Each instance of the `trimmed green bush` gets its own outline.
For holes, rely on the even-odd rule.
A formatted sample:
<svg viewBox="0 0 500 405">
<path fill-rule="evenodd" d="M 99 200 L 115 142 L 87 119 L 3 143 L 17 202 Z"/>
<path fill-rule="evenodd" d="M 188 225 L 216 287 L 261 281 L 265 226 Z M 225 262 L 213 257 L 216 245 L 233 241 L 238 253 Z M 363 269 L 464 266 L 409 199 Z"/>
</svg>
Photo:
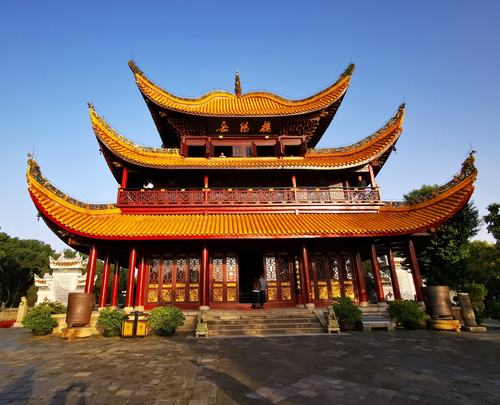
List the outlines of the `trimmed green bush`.
<svg viewBox="0 0 500 405">
<path fill-rule="evenodd" d="M 390 317 L 394 320 L 400 325 L 407 329 L 411 330 L 420 328 L 423 320 L 427 317 L 423 309 L 415 302 L 407 300 L 397 300 L 389 303 L 388 310 Z"/>
<path fill-rule="evenodd" d="M 354 303 L 349 297 L 339 297 L 333 304 L 333 308 L 337 317 L 339 321 L 339 324 L 342 330 L 354 330 L 361 319 L 362 312 Z"/>
<path fill-rule="evenodd" d="M 110 337 L 117 336 L 120 334 L 122 323 L 127 317 L 123 311 L 118 309 L 112 308 L 106 308 L 100 311 L 96 324 L 97 329 L 103 336 Z"/>
<path fill-rule="evenodd" d="M 64 306 L 62 302 L 56 301 L 50 301 L 46 299 L 41 303 L 35 306 L 39 308 L 44 308 L 48 310 L 53 314 L 62 314 L 66 313 L 67 309 L 66 306 Z"/>
<path fill-rule="evenodd" d="M 486 314 L 489 318 L 499 320 L 500 322 L 500 301 L 491 299 L 485 302 L 486 310 Z"/>
<path fill-rule="evenodd" d="M 31 329 L 33 335 L 45 335 L 52 332 L 52 329 L 57 325 L 57 321 L 51 317 L 50 309 L 46 307 L 41 307 L 37 306 L 28 311 L 27 315 L 22 322 L 23 327 Z"/>
<path fill-rule="evenodd" d="M 185 319 L 185 318 L 181 310 L 176 307 L 170 306 L 165 306 L 163 307 L 157 307 L 151 310 L 149 314 L 149 319 L 151 327 L 156 334 L 165 336 L 166 335 L 172 335 L 178 327 L 182 325 Z"/>
<path fill-rule="evenodd" d="M 485 304 L 484 302 L 487 294 L 487 290 L 483 284 L 471 283 L 464 286 L 463 291 L 468 293 L 472 303 L 477 323 L 480 324 L 484 321 L 486 315 Z"/>
</svg>

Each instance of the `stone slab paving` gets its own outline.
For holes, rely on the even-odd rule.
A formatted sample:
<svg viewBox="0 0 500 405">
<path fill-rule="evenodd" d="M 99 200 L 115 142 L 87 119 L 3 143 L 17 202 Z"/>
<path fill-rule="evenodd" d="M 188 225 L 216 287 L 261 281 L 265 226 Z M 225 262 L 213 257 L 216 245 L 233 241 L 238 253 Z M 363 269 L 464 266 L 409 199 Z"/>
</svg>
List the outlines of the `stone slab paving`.
<svg viewBox="0 0 500 405">
<path fill-rule="evenodd" d="M 184 336 L 175 336 L 170 338 L 150 337 L 142 339 L 129 339 L 96 337 L 70 342 L 54 336 L 33 337 L 24 329 L 0 329 L 0 403 L 99 404 L 155 404 L 172 405 L 247 404 L 441 404 L 500 404 L 500 331 L 477 334 L 424 331 L 407 332 L 403 331 L 331 335 L 196 339 Z"/>
</svg>

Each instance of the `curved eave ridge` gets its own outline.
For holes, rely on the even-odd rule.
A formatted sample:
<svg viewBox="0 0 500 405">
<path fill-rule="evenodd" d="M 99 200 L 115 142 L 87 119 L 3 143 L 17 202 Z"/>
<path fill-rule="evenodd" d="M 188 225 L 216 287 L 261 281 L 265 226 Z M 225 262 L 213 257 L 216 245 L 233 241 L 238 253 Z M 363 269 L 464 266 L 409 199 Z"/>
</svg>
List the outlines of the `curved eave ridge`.
<svg viewBox="0 0 500 405">
<path fill-rule="evenodd" d="M 215 91 L 207 93 L 198 98 L 184 98 L 173 95 L 150 80 L 136 65 L 133 61 L 129 61 L 129 65 L 134 75 L 137 86 L 144 97 L 161 107 L 170 110 L 188 114 L 204 116 L 283 116 L 298 115 L 325 109 L 340 99 L 346 92 L 349 86 L 351 76 L 354 69 L 354 63 L 349 66 L 336 82 L 310 97 L 295 100 L 287 99 L 272 93 L 262 91 L 246 93 L 239 96 L 225 91 Z"/>
<path fill-rule="evenodd" d="M 353 144 L 339 147 L 327 148 L 317 148 L 308 150 L 306 156 L 311 157 L 319 156 L 323 157 L 328 156 L 334 157 L 347 156 L 362 150 L 370 150 L 373 145 L 378 145 L 382 139 L 386 139 L 389 147 L 395 144 L 402 132 L 402 126 L 405 114 L 405 105 L 403 102 L 399 107 L 395 115 L 387 121 L 387 123 L 381 128 L 369 136 Z M 372 155 L 380 155 L 378 148 Z M 388 148 L 387 146 L 381 153 L 385 152 Z"/>
<path fill-rule="evenodd" d="M 303 237 L 368 236 L 399 235 L 425 231 L 436 227 L 460 210 L 468 201 L 473 191 L 477 172 L 474 166 L 474 160 L 471 155 L 464 163 L 460 172 L 449 182 L 443 186 L 427 199 L 412 205 L 404 204 L 386 204 L 376 213 L 325 213 L 289 214 L 285 213 L 221 214 L 168 214 L 158 215 L 130 214 L 124 215 L 118 207 L 111 205 L 94 206 L 77 202 L 55 188 L 42 176 L 36 163 L 30 157 L 28 165 L 27 179 L 29 192 L 37 208 L 46 220 L 72 234 L 99 239 L 217 239 L 242 237 L 249 238 Z"/>
<path fill-rule="evenodd" d="M 387 151 L 395 144 L 401 133 L 404 116 L 404 105 L 400 106 L 395 116 L 389 120 L 385 126 L 368 137 L 352 145 L 339 148 L 312 150 L 303 157 L 286 157 L 282 158 L 270 157 L 234 158 L 204 158 L 182 157 L 177 149 L 150 148 L 141 146 L 121 135 L 115 130 L 101 117 L 97 114 L 93 106 L 89 104 L 89 111 L 93 129 L 98 140 L 108 149 L 110 153 L 125 161 L 136 165 L 155 168 L 193 168 L 262 169 L 271 168 L 298 169 L 302 168 L 311 169 L 343 169 L 361 166 L 375 160 Z"/>
</svg>

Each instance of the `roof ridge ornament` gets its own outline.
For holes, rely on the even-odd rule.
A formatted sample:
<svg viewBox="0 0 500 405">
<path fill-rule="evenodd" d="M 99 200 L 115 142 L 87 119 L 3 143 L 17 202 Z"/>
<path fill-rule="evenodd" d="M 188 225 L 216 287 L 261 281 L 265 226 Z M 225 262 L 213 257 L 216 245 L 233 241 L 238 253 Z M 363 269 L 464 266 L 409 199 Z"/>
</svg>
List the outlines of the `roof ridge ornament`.
<svg viewBox="0 0 500 405">
<path fill-rule="evenodd" d="M 236 70 L 235 79 L 235 95 L 238 97 L 242 96 L 241 95 L 242 90 L 241 85 L 240 78 L 238 70 Z"/>
</svg>

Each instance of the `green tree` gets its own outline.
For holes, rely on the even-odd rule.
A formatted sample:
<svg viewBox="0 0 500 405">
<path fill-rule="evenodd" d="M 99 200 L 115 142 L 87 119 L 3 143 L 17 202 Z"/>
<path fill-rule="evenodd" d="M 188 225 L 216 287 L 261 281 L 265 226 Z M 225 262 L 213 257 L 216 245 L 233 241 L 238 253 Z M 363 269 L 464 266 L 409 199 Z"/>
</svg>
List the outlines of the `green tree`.
<svg viewBox="0 0 500 405">
<path fill-rule="evenodd" d="M 435 285 L 444 284 L 449 285 L 453 288 L 459 288 L 471 281 L 466 264 L 469 254 L 469 240 L 477 234 L 481 222 L 477 208 L 470 201 L 462 210 L 440 226 L 431 237 L 418 243 L 419 255 L 422 275 L 429 285 Z M 430 196 L 437 191 L 438 186 L 423 185 L 420 189 L 414 190 L 404 196 L 405 202 L 416 203 Z"/>
<path fill-rule="evenodd" d="M 484 216 L 484 220 L 487 225 L 487 229 L 495 238 L 497 243 L 497 247 L 500 246 L 500 203 L 492 203 L 487 208 L 490 214 Z"/>
<path fill-rule="evenodd" d="M 495 244 L 484 241 L 472 241 L 469 245 L 469 254 L 466 263 L 467 274 L 469 275 L 469 279 L 467 283 L 483 284 L 486 288 L 488 292 L 488 296 L 498 296 L 500 292 L 500 250 Z"/>
<path fill-rule="evenodd" d="M 49 257 L 53 252 L 52 248 L 47 244 L 37 240 L 13 238 L 5 233 L 0 232 L 0 301 L 5 302 L 7 306 L 16 306 L 20 300 L 21 296 L 26 296 L 29 288 L 33 283 L 35 274 L 41 276 L 49 271 Z"/>
</svg>

